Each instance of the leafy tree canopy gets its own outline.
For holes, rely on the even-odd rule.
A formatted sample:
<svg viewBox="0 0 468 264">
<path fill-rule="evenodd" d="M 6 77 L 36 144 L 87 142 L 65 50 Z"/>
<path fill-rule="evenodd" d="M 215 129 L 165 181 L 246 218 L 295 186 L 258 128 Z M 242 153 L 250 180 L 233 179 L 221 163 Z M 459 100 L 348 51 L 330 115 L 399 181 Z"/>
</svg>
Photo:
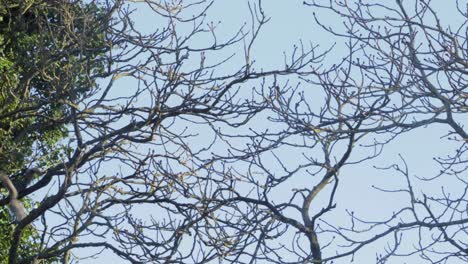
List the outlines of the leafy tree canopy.
<svg viewBox="0 0 468 264">
<path fill-rule="evenodd" d="M 99 56 L 109 49 L 105 37 L 105 9 L 94 3 L 85 4 L 81 3 L 75 4 L 58 1 L 28 0 L 26 1 L 2 0 L 0 7 L 0 169 L 13 176 L 13 180 L 17 182 L 21 181 L 21 177 L 27 167 L 46 168 L 59 163 L 68 148 L 57 145 L 66 134 L 66 125 L 69 121 L 74 106 L 71 102 L 91 91 L 96 82 L 90 76 L 99 74 L 105 66 L 105 61 Z M 7 256 L 13 230 L 11 217 L 5 207 L 0 212 L 0 256 Z M 30 225 L 22 235 L 20 254 L 27 255 L 39 249 L 38 234 Z M 26 201 L 28 209 L 32 207 L 31 201 Z"/>
</svg>

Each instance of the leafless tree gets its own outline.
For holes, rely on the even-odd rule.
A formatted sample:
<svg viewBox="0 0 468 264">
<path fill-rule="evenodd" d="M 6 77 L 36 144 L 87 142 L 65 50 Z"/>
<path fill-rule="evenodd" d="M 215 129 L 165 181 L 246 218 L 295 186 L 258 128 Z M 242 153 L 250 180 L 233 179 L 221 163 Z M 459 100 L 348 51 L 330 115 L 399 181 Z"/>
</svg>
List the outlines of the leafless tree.
<svg viewBox="0 0 468 264">
<path fill-rule="evenodd" d="M 337 39 L 336 53 L 344 55 L 342 60 L 326 64 L 312 64 L 313 74 L 300 77 L 307 85 L 290 88 L 274 84 L 262 91 L 268 99 L 269 121 L 277 128 L 249 134 L 252 141 L 248 148 L 236 149 L 249 167 L 238 176 L 250 183 L 252 192 L 245 194 L 235 190 L 233 199 L 257 208 L 258 213 L 251 216 L 249 227 L 259 222 L 258 214 L 263 215 L 264 223 L 258 226 L 257 237 L 252 238 L 252 262 L 265 259 L 270 263 L 348 263 L 362 254 L 374 253 L 378 263 L 415 257 L 421 263 L 462 263 L 468 259 L 466 226 L 468 222 L 467 201 L 467 134 L 466 130 L 467 96 L 466 68 L 467 62 L 467 9 L 461 2 L 451 3 L 455 20 L 443 22 L 429 1 L 397 1 L 390 3 L 375 1 L 305 1 L 314 14 L 317 25 Z M 441 168 L 430 175 L 411 175 L 411 165 L 406 162 L 404 156 L 397 157 L 373 173 L 384 175 L 405 184 L 394 188 L 395 184 L 374 186 L 367 182 L 358 183 L 365 188 L 379 190 L 392 195 L 399 207 L 380 216 L 368 211 L 363 215 L 356 215 L 344 200 L 358 191 L 339 184 L 342 178 L 356 177 L 350 167 L 374 166 L 373 161 L 394 141 L 408 132 L 424 134 L 423 128 L 443 126 L 446 132 L 441 140 L 448 140 L 454 148 L 453 153 L 434 157 Z M 341 19 L 343 24 L 330 26 L 322 22 L 325 16 Z M 428 188 L 428 183 L 441 185 L 440 189 Z M 296 156 L 297 165 L 291 165 L 290 155 Z M 231 261 L 236 263 L 238 254 Z M 252 237 L 253 231 L 246 236 Z"/>
<path fill-rule="evenodd" d="M 428 1 L 306 1 L 304 5 L 316 19 L 316 25 L 338 40 L 337 47 L 324 48 L 300 42 L 277 70 L 266 71 L 256 65 L 254 49 L 268 18 L 259 2 L 250 2 L 250 22 L 229 37 L 217 33 L 221 25 L 208 20 L 211 1 L 160 1 L 105 2 L 107 23 L 103 29 L 108 47 L 100 58 L 107 65 L 103 71 L 87 73 L 87 78 L 97 81 L 78 96 L 63 96 L 40 104 L 60 102 L 65 113 L 50 123 L 66 126 L 66 135 L 57 145 L 62 162 L 50 165 L 40 163 L 42 153 L 39 149 L 28 157 L 28 168 L 40 165 L 41 175 L 33 184 L 19 192 L 19 197 L 31 197 L 38 204 L 15 226 L 9 254 L 9 263 L 28 263 L 41 260 L 73 261 L 84 248 L 94 255 L 104 250 L 132 263 L 348 263 L 362 254 L 376 254 L 376 264 L 415 257 L 422 263 L 459 263 L 468 260 L 467 230 L 468 214 L 467 141 L 466 122 L 468 93 L 467 82 L 467 10 L 461 1 L 452 4 L 461 24 L 447 26 Z M 358 183 L 364 188 L 377 190 L 399 199 L 398 208 L 384 215 L 358 214 L 345 201 L 356 192 L 347 186 L 359 167 L 371 167 L 387 147 L 408 133 L 425 133 L 423 128 L 442 127 L 454 153 L 435 157 L 441 169 L 433 175 L 415 176 L 404 155 L 386 161 L 386 166 L 377 167 L 373 173 L 388 176 L 402 184 L 373 186 L 370 182 Z M 40 248 L 31 258 L 18 256 L 22 231 L 31 225 L 41 234 Z M 140 16 L 143 7 L 155 25 L 152 33 L 139 28 L 134 16 Z M 320 17 L 335 16 L 343 22 L 339 27 L 329 27 Z M 68 33 L 79 50 L 81 37 L 72 29 Z M 68 71 L 64 67 L 62 76 L 53 76 L 59 90 Z M 437 191 L 424 188 L 429 184 L 442 185 Z M 6 194 L 0 203 L 4 207 L 9 200 Z"/>
</svg>

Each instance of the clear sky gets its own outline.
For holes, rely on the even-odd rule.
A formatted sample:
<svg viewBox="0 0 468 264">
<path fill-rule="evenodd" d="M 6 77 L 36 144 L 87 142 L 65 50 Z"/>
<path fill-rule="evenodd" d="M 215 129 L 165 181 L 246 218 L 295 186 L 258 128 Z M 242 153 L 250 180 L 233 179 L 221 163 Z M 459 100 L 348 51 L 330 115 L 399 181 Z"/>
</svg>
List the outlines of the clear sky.
<svg viewBox="0 0 468 264">
<path fill-rule="evenodd" d="M 446 131 L 446 127 L 434 127 L 427 128 L 421 128 L 400 137 L 388 145 L 381 156 L 371 162 L 347 167 L 340 173 L 341 181 L 337 199 L 338 205 L 336 212 L 329 215 L 337 223 L 345 219 L 344 209 L 349 209 L 370 219 L 379 219 L 383 216 L 389 216 L 392 212 L 391 208 L 399 208 L 401 204 L 398 196 L 382 193 L 372 188 L 373 185 L 384 187 L 397 187 L 405 184 L 403 177 L 374 169 L 373 165 L 382 166 L 389 165 L 389 161 L 398 162 L 398 154 L 402 155 L 407 161 L 410 166 L 411 174 L 423 177 L 433 175 L 438 170 L 433 158 L 441 153 L 449 153 L 452 147 L 440 138 Z M 294 44 L 305 43 L 319 44 L 324 50 L 337 40 L 316 25 L 312 15 L 312 8 L 304 6 L 302 0 L 262 0 L 265 13 L 271 19 L 262 32 L 256 44 L 252 55 L 255 59 L 258 68 L 271 69 L 283 65 L 283 51 L 290 55 Z M 218 27 L 219 36 L 229 37 L 250 18 L 247 4 L 257 1 L 239 0 L 219 0 L 209 9 L 207 21 L 221 22 Z M 158 19 L 150 16 L 146 6 L 142 4 L 136 4 L 138 11 L 135 16 L 137 24 L 144 31 L 151 31 L 158 27 Z M 355 263 L 375 263 L 375 247 L 371 246 L 363 250 L 355 260 Z M 451 15 L 453 11 L 445 6 L 446 1 L 435 1 L 438 15 L 451 23 L 457 23 Z M 98 259 L 80 261 L 79 263 L 120 263 L 118 259 L 107 253 L 102 253 Z M 338 18 L 318 13 L 323 23 L 339 27 L 341 22 L 336 19 Z M 326 59 L 328 64 L 340 59 L 340 52 L 343 52 L 343 46 L 338 43 L 336 51 Z M 403 260 L 391 261 L 388 264 L 407 263 L 419 263 L 417 256 Z M 229 52 L 238 52 L 238 57 L 234 58 L 232 63 L 236 64 L 242 61 L 242 46 Z M 427 185 L 424 190 L 440 191 L 440 186 L 435 185 Z M 288 154 L 291 160 L 284 159 L 285 164 L 296 162 L 297 157 Z M 78 255 L 87 254 L 86 250 L 79 250 Z M 278 196 L 289 195 L 286 190 Z M 305 84 L 303 89 L 313 89 Z M 348 263 L 348 259 L 342 262 L 338 261 L 335 263 Z M 297 182 L 298 186 L 308 182 Z M 366 153 L 357 153 L 357 157 Z M 379 242 L 374 245 L 383 246 Z M 200 44 L 205 40 L 201 39 Z M 446 186 L 451 188 L 456 186 Z M 291 80 L 297 82 L 300 80 Z"/>
</svg>

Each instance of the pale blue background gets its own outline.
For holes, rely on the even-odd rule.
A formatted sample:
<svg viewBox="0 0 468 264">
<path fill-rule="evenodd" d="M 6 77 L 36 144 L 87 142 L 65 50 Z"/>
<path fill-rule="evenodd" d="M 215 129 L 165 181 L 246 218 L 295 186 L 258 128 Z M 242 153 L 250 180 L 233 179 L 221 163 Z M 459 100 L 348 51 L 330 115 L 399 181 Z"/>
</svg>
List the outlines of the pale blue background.
<svg viewBox="0 0 468 264">
<path fill-rule="evenodd" d="M 447 153 L 452 149 L 447 143 L 439 138 L 446 132 L 446 128 L 441 126 L 434 126 L 426 129 L 422 128 L 402 136 L 387 146 L 382 156 L 371 162 L 347 167 L 341 174 L 341 183 L 337 200 L 340 209 L 350 208 L 358 214 L 368 216 L 368 220 L 377 219 L 382 215 L 389 215 L 394 207 L 398 209 L 401 205 L 396 197 L 389 194 L 383 194 L 370 187 L 374 185 L 391 188 L 405 185 L 404 178 L 399 176 L 374 170 L 371 165 L 388 165 L 390 161 L 398 162 L 398 154 L 402 154 L 406 158 L 412 173 L 421 176 L 432 175 L 439 170 L 432 159 L 436 154 Z M 301 0 L 263 0 L 264 11 L 271 19 L 262 32 L 255 46 L 252 56 L 256 61 L 256 65 L 265 69 L 274 68 L 283 64 L 283 52 L 290 54 L 293 44 L 298 44 L 300 39 L 305 43 L 320 44 L 324 49 L 338 40 L 315 25 L 312 15 L 312 8 L 304 6 Z M 217 31 L 220 36 L 230 37 L 245 21 L 249 21 L 250 17 L 246 0 L 218 0 L 208 12 L 208 18 L 216 22 L 222 21 Z M 145 31 L 152 31 L 158 20 L 150 15 L 151 11 L 144 10 L 145 6 L 138 4 L 139 11 L 135 17 L 139 26 Z M 379 242 L 363 249 L 354 260 L 354 263 L 375 263 L 375 249 L 383 245 Z M 448 9 L 445 1 L 434 1 L 438 14 L 443 20 L 459 23 L 459 21 L 453 21 L 453 10 Z M 111 254 L 105 252 L 97 259 L 83 260 L 78 263 L 124 263 Z M 318 14 L 324 24 L 340 26 L 340 22 L 335 17 Z M 389 263 L 408 263 L 417 264 L 419 258 L 415 257 L 390 261 Z M 342 46 L 339 42 L 336 50 L 333 54 L 337 57 L 329 56 L 327 60 L 332 64 L 334 59 L 339 60 Z M 236 65 L 242 63 L 242 46 L 238 45 L 239 56 L 231 62 Z M 439 185 L 425 186 L 426 190 L 440 191 L 440 186 Z M 85 250 L 80 250 L 75 252 L 83 256 L 91 251 Z M 294 155 L 290 155 L 292 161 L 284 160 L 285 163 L 294 162 Z M 348 263 L 349 259 L 341 261 L 335 263 Z M 343 214 L 338 212 L 335 217 L 343 217 Z"/>
</svg>

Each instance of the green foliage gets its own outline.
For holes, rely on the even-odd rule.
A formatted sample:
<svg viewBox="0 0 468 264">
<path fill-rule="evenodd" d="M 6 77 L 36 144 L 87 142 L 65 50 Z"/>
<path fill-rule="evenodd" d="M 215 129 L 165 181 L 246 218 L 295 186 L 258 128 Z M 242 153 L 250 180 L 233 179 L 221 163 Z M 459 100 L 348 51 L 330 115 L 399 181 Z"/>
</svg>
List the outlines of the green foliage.
<svg viewBox="0 0 468 264">
<path fill-rule="evenodd" d="M 14 231 L 14 227 L 11 223 L 13 220 L 8 212 L 7 208 L 0 208 L 0 247 L 0 256 L 8 256 L 8 252 L 11 244 L 11 237 Z M 29 225 L 23 231 L 21 238 L 20 245 L 19 254 L 24 257 L 29 257 L 33 256 L 34 252 L 38 252 L 41 246 L 39 233 L 37 231 L 33 226 Z M 7 263 L 8 259 L 4 258 L 0 258 L 0 263 Z M 54 263 L 55 260 L 51 260 L 46 263 Z M 26 204 L 27 208 L 31 205 Z"/>
<path fill-rule="evenodd" d="M 27 163 L 33 162 L 44 169 L 60 162 L 60 155 L 66 150 L 57 143 L 67 135 L 68 117 L 72 106 L 95 86 L 93 75 L 102 72 L 105 66 L 103 55 L 108 49 L 105 36 L 106 19 L 104 9 L 93 3 L 69 3 L 61 1 L 29 0 L 25 1 L 9 0 L 0 0 L 0 169 L 10 174 L 17 173 L 24 169 Z M 0 256 L 6 256 L 14 226 L 6 208 L 0 208 Z M 21 243 L 23 257 L 38 250 L 38 232 L 30 226 L 24 230 Z"/>
<path fill-rule="evenodd" d="M 0 26 L 0 164 L 4 170 L 12 172 L 22 168 L 27 157 L 32 154 L 33 144 L 37 146 L 35 154 L 50 160 L 50 147 L 55 147 L 55 143 L 66 134 L 66 118 L 70 110 L 69 103 L 78 99 L 95 85 L 90 75 L 102 71 L 105 62 L 98 57 L 106 50 L 104 30 L 99 26 L 104 19 L 102 9 L 95 4 L 68 4 L 64 2 L 40 1 L 35 0 L 16 3 L 16 1 L 7 1 L 0 10 L 1 21 Z"/>
</svg>

